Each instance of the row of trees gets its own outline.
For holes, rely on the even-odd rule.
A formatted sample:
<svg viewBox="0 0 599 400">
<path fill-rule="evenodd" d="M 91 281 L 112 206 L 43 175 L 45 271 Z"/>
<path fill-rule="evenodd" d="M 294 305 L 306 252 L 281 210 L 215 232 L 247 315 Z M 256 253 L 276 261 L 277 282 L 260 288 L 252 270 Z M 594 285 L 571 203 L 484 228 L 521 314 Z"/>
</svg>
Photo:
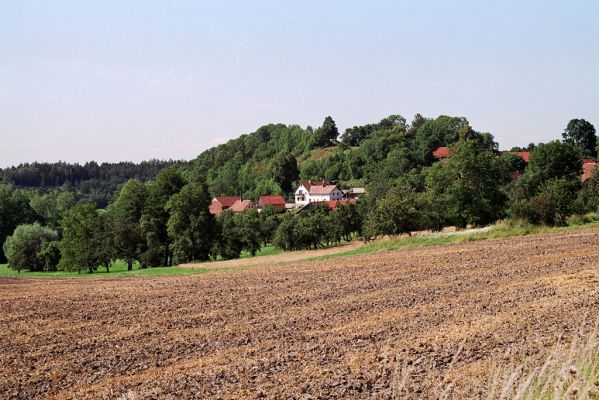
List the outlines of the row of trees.
<svg viewBox="0 0 599 400">
<path fill-rule="evenodd" d="M 14 207 L 18 210 L 29 210 L 18 217 L 15 213 L 14 230 L 4 241 L 4 251 L 12 268 L 35 270 L 87 270 L 91 272 L 101 267 L 109 270 L 111 263 L 117 260 L 124 260 L 130 270 L 137 261 L 143 268 L 221 257 L 225 259 L 236 258 L 245 250 L 254 255 L 262 246 L 271 242 L 279 224 L 280 217 L 272 208 L 267 208 L 260 214 L 254 211 L 238 214 L 226 211 L 217 218 L 208 211 L 211 197 L 206 185 L 200 178 L 187 182 L 179 169 L 168 167 L 159 173 L 155 180 L 146 183 L 133 179 L 125 182 L 106 209 L 97 209 L 93 203 L 87 202 L 76 204 L 71 193 L 59 192 L 28 198 L 23 190 L 5 186 L 6 197 L 13 202 L 0 202 L 3 207 Z"/>
</svg>

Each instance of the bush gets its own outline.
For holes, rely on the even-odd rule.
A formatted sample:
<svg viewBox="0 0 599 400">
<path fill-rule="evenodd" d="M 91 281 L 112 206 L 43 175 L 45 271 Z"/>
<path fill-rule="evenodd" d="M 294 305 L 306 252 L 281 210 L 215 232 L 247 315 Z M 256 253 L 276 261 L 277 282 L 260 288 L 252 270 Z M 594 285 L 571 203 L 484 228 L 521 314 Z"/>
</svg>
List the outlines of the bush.
<svg viewBox="0 0 599 400">
<path fill-rule="evenodd" d="M 369 214 L 367 218 L 364 231 L 366 236 L 371 237 L 375 237 L 383 235 L 397 235 L 405 233 L 411 234 L 412 231 L 418 230 L 423 227 L 423 215 L 422 211 L 418 209 L 418 194 L 409 188 L 394 188 L 388 194 L 377 201 L 376 206 Z"/>
<path fill-rule="evenodd" d="M 8 260 L 10 268 L 17 270 L 26 269 L 33 271 L 55 270 L 58 261 L 55 248 L 58 235 L 55 231 L 47 227 L 35 223 L 21 225 L 16 228 L 12 235 L 7 238 L 3 246 L 4 252 Z"/>
<path fill-rule="evenodd" d="M 536 195 L 528 199 L 518 199 L 513 201 L 510 208 L 510 215 L 514 218 L 524 220 L 534 224 L 557 225 L 565 225 L 568 217 L 574 214 L 582 213 L 584 209 L 581 203 L 577 198 L 578 190 L 580 186 L 580 181 L 576 178 L 552 178 L 541 184 Z"/>
<path fill-rule="evenodd" d="M 163 261 L 163 252 L 160 248 L 156 247 L 152 247 L 143 252 L 140 257 L 140 260 L 142 264 L 142 268 L 145 266 L 153 268 L 160 267 Z"/>
</svg>

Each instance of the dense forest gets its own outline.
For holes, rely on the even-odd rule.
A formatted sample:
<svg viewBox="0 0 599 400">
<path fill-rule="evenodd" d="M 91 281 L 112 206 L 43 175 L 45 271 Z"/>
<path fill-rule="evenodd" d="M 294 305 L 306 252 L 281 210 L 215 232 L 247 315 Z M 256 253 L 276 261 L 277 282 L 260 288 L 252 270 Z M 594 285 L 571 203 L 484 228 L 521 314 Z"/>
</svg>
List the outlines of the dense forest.
<svg viewBox="0 0 599 400">
<path fill-rule="evenodd" d="M 417 115 L 409 123 L 400 115 L 392 115 L 376 123 L 349 128 L 340 134 L 332 117 L 326 117 L 318 129 L 272 124 L 208 150 L 189 163 L 152 161 L 139 164 L 31 164 L 1 170 L 0 199 L 0 241 L 11 268 L 37 270 L 94 270 L 100 267 L 109 268 L 114 260 L 125 260 L 131 269 L 136 262 L 143 268 L 211 258 L 237 258 L 244 250 L 254 255 L 262 246 L 272 245 L 288 250 L 311 248 L 338 243 L 358 236 L 373 237 L 408 233 L 419 230 L 438 230 L 446 226 L 482 226 L 504 218 L 535 224 L 563 225 L 571 218 L 599 210 L 599 172 L 582 181 L 583 159 L 590 166 L 597 155 L 597 138 L 594 126 L 583 119 L 572 119 L 555 140 L 501 152 L 492 134 L 474 130 L 465 118 L 445 116 L 427 118 Z M 342 188 L 365 186 L 368 193 L 355 204 L 341 205 L 332 210 L 325 206 L 279 214 L 272 208 L 235 213 L 229 210 L 215 217 L 207 210 L 213 195 L 236 195 L 251 198 L 267 194 L 281 194 L 290 198 L 298 182 L 310 179 L 337 182 Z M 447 147 L 449 156 L 440 161 L 432 153 L 441 146 Z M 526 160 L 514 151 L 528 151 Z"/>
<path fill-rule="evenodd" d="M 138 164 L 130 162 L 108 163 L 99 164 L 93 161 L 83 164 L 61 162 L 51 163 L 28 163 L 3 169 L 0 169 L 0 183 L 8 183 L 21 188 L 34 188 L 42 192 L 57 190 L 72 192 L 78 201 L 89 201 L 95 203 L 100 208 L 104 208 L 112 196 L 123 183 L 130 179 L 137 179 L 145 182 L 155 178 L 158 172 L 170 165 L 183 165 L 182 161 L 171 161 L 149 160 Z"/>
</svg>

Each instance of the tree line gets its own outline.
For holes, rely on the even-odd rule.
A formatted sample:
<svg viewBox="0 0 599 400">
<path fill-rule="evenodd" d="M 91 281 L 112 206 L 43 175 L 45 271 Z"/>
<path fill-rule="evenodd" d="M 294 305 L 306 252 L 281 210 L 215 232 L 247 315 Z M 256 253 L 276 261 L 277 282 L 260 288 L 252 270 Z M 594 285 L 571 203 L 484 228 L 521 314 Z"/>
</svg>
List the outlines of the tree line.
<svg viewBox="0 0 599 400">
<path fill-rule="evenodd" d="M 36 189 L 44 194 L 56 190 L 72 192 L 77 201 L 87 201 L 95 203 L 98 208 L 105 208 L 111 197 L 122 184 L 130 179 L 137 179 L 145 182 L 155 178 L 158 172 L 170 165 L 185 165 L 180 161 L 149 160 L 137 164 L 132 162 L 104 163 L 99 164 L 93 161 L 84 164 L 60 162 L 52 163 L 26 163 L 6 168 L 0 170 L 0 182 L 11 184 L 20 188 Z"/>
</svg>

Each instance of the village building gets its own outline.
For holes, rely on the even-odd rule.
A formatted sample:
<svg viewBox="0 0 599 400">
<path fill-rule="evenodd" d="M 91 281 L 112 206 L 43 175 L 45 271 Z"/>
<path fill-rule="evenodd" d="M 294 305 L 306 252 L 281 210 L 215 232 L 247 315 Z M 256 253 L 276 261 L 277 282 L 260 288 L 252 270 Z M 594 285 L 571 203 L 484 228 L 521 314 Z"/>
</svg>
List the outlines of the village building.
<svg viewBox="0 0 599 400">
<path fill-rule="evenodd" d="M 241 201 L 241 198 L 237 196 L 218 196 L 213 198 L 210 206 L 209 207 L 209 211 L 211 214 L 218 215 L 235 204 L 237 201 Z"/>
<path fill-rule="evenodd" d="M 529 163 L 530 156 L 530 152 L 526 151 L 527 152 L 509 152 L 509 154 L 517 155 L 518 156 L 522 158 L 526 165 L 527 164 Z"/>
<path fill-rule="evenodd" d="M 327 202 L 333 200 L 341 200 L 343 197 L 343 193 L 336 184 L 332 184 L 324 181 L 308 181 L 306 182 L 301 182 L 295 193 L 295 200 L 296 206 L 300 207 L 313 202 Z"/>
<path fill-rule="evenodd" d="M 254 201 L 250 200 L 242 200 L 240 199 L 235 202 L 230 208 L 232 211 L 238 213 L 247 211 L 252 209 L 256 209 L 256 204 Z"/>
<path fill-rule="evenodd" d="M 354 187 L 356 188 L 351 188 L 345 191 L 344 192 L 344 197 L 348 199 L 356 199 L 366 194 L 366 189 L 362 187 Z"/>
<path fill-rule="evenodd" d="M 357 199 L 343 199 L 339 200 L 321 201 L 308 203 L 299 208 L 299 212 L 307 211 L 319 206 L 324 206 L 328 207 L 332 211 L 337 211 L 338 207 L 357 203 Z"/>
<path fill-rule="evenodd" d="M 267 196 L 260 196 L 258 203 L 258 207 L 261 209 L 267 206 L 272 207 L 279 212 L 285 211 L 286 207 L 286 203 L 284 198 L 279 195 L 269 195 Z"/>
</svg>

